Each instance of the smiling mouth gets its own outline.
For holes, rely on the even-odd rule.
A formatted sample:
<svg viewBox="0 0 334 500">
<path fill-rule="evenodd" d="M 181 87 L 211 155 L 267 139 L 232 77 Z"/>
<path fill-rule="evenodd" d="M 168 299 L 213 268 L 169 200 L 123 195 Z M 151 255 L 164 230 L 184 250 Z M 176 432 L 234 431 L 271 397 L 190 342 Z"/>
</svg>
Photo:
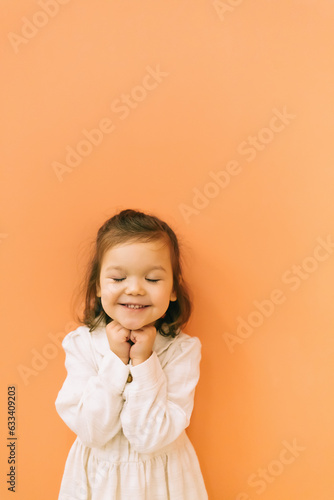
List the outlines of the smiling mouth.
<svg viewBox="0 0 334 500">
<path fill-rule="evenodd" d="M 150 306 L 147 305 L 142 305 L 126 304 L 120 304 L 120 305 L 129 309 L 143 309 Z"/>
</svg>

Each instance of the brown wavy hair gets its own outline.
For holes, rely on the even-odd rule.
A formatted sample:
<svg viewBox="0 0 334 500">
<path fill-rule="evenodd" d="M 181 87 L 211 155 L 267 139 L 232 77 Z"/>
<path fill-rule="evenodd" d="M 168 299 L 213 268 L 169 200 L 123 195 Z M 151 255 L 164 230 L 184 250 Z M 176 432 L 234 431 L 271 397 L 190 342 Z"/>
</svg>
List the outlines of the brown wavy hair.
<svg viewBox="0 0 334 500">
<path fill-rule="evenodd" d="M 154 326 L 161 335 L 175 337 L 187 323 L 192 311 L 192 301 L 189 288 L 184 279 L 182 273 L 179 243 L 175 233 L 168 224 L 153 215 L 130 209 L 121 211 L 106 221 L 98 231 L 94 251 L 89 263 L 82 287 L 83 292 L 85 296 L 82 317 L 78 319 L 93 331 L 101 325 L 106 325 L 112 320 L 103 309 L 100 297 L 96 296 L 96 287 L 99 283 L 102 259 L 106 251 L 117 245 L 130 242 L 145 242 L 161 240 L 168 244 L 170 251 L 173 274 L 173 286 L 178 300 L 170 301 L 169 306 L 164 316 L 156 321 Z"/>
</svg>

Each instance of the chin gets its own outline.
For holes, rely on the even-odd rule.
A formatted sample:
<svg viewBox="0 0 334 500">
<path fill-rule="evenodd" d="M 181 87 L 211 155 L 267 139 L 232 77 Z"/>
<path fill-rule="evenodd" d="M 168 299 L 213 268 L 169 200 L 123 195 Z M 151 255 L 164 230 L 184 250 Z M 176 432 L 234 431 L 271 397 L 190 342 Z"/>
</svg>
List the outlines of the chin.
<svg viewBox="0 0 334 500">
<path fill-rule="evenodd" d="M 124 320 L 118 322 L 125 328 L 129 330 L 136 330 L 141 328 L 146 325 L 145 324 L 145 323 L 133 320 Z"/>
</svg>

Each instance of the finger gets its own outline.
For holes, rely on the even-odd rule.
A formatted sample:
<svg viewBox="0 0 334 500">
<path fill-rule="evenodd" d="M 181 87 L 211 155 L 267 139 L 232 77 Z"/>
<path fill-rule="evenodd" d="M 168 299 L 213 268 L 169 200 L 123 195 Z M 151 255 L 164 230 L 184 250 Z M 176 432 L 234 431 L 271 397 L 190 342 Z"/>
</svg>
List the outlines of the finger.
<svg viewBox="0 0 334 500">
<path fill-rule="evenodd" d="M 118 333 L 121 329 L 122 328 L 120 324 L 115 321 L 112 321 L 107 325 L 108 331 Z"/>
<path fill-rule="evenodd" d="M 135 343 L 137 339 L 137 336 L 136 331 L 132 330 L 131 329 L 130 336 L 131 337 L 129 337 L 131 341 Z"/>
<path fill-rule="evenodd" d="M 130 330 L 126 328 L 119 324 L 118 332 L 128 336 L 130 335 Z"/>
</svg>

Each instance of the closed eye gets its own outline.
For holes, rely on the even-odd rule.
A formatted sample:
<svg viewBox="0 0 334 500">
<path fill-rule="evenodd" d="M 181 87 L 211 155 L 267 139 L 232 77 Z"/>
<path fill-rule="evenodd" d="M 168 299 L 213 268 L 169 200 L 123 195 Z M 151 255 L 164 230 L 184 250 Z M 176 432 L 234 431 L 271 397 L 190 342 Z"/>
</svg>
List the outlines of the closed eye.
<svg viewBox="0 0 334 500">
<path fill-rule="evenodd" d="M 112 278 L 114 282 L 120 282 L 124 280 L 126 278 Z M 146 280 L 153 283 L 154 281 L 154 283 L 160 281 L 160 279 L 150 279 L 146 278 Z"/>
</svg>

